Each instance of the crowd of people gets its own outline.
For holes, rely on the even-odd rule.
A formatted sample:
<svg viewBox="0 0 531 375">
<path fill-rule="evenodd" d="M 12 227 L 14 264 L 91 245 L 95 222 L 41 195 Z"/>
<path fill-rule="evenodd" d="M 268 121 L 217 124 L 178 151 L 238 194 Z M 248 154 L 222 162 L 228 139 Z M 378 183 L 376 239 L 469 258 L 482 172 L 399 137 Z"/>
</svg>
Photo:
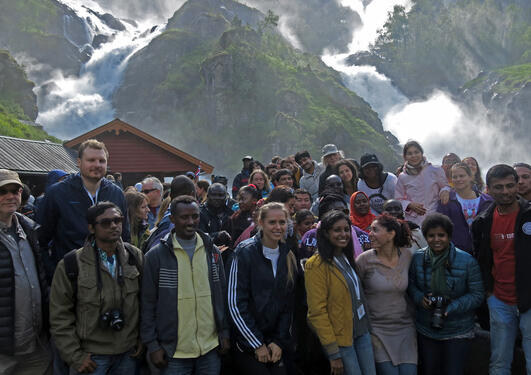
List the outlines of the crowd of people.
<svg viewBox="0 0 531 375">
<path fill-rule="evenodd" d="M 83 374 L 239 374 L 464 375 L 472 340 L 479 326 L 490 331 L 489 374 L 509 375 L 518 336 L 526 361 L 527 375 L 531 375 L 531 191 L 531 166 L 525 163 L 492 165 L 483 179 L 477 160 L 448 153 L 439 166 L 429 163 L 419 142 L 409 141 L 403 146 L 403 162 L 395 173 L 385 171 L 376 154 L 365 154 L 358 160 L 348 158 L 332 143 L 322 147 L 321 161 L 314 160 L 307 150 L 285 157 L 276 156 L 264 165 L 249 155 L 242 158 L 243 166 L 229 189 L 227 177 L 212 176 L 210 183 L 192 172 L 174 177 L 170 184 L 149 175 L 133 186 L 123 186 L 120 173 L 106 176 L 109 154 L 103 142 L 87 139 L 78 149 L 79 173 L 69 175 L 59 170 L 50 171 L 45 192 L 35 199 L 16 172 L 0 169 L 0 375 Z"/>
</svg>

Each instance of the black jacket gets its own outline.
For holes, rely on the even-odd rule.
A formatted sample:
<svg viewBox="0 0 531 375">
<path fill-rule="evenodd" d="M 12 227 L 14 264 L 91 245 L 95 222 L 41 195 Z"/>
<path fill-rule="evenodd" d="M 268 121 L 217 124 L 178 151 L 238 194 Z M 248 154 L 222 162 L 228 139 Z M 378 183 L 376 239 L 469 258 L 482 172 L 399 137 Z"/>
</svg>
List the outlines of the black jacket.
<svg viewBox="0 0 531 375">
<path fill-rule="evenodd" d="M 228 289 L 228 303 L 233 329 L 232 339 L 241 350 L 251 351 L 261 346 L 274 342 L 284 350 L 291 349 L 291 336 L 290 331 L 292 316 L 294 291 L 292 286 L 287 286 L 288 270 L 288 247 L 284 244 L 280 244 L 280 254 L 277 267 L 276 277 L 274 278 L 271 261 L 264 256 L 260 233 L 239 244 L 235 251 L 230 270 Z"/>
<path fill-rule="evenodd" d="M 145 255 L 141 293 L 142 300 L 140 333 L 142 341 L 151 353 L 161 348 L 165 350 L 166 354 L 171 358 L 175 352 L 178 341 L 178 266 L 177 259 L 174 253 L 171 235 L 172 231 Z M 212 303 L 215 321 L 220 339 L 229 337 L 228 321 L 226 307 L 226 282 L 222 258 L 220 252 L 213 244 L 208 235 L 198 231 L 203 241 L 209 267 L 209 278 L 211 289 Z"/>
<path fill-rule="evenodd" d="M 14 337 L 15 307 L 15 290 L 14 269 L 11 254 L 2 242 L 0 242 L 0 354 L 8 355 L 10 356 L 14 354 L 15 341 Z M 49 321 L 48 312 L 49 291 L 44 268 L 40 254 L 36 231 L 38 227 L 35 222 L 21 214 L 15 213 L 20 224 L 25 232 L 33 253 L 37 269 L 41 292 L 41 298 L 43 331 L 47 333 Z"/>
<path fill-rule="evenodd" d="M 62 181 L 51 186 L 46 193 L 45 198 L 39 210 L 37 220 L 42 227 L 40 231 L 39 239 L 50 280 L 57 264 L 69 251 L 83 247 L 86 238 L 88 234 L 88 226 L 86 218 L 87 209 L 93 205 L 84 187 L 80 174 L 75 174 Z M 122 228 L 122 238 L 124 242 L 129 242 L 130 238 L 127 210 L 124 194 L 118 186 L 117 186 L 103 177 L 98 194 L 98 202 L 107 201 L 115 203 L 121 210 L 124 217 Z"/>
<path fill-rule="evenodd" d="M 233 213 L 232 209 L 226 206 L 225 205 L 219 215 L 211 211 L 207 203 L 200 206 L 200 218 L 199 229 L 204 232 L 210 235 L 215 243 L 219 232 L 223 230 L 222 228 L 227 226 L 227 223 Z"/>
<path fill-rule="evenodd" d="M 515 272 L 516 288 L 519 310 L 523 313 L 531 308 L 531 240 L 531 203 L 520 198 L 518 201 L 520 208 L 516 221 L 514 245 L 515 250 L 516 266 Z M 492 204 L 487 209 L 477 216 L 472 225 L 472 232 L 474 247 L 474 254 L 478 260 L 481 270 L 483 280 L 486 292 L 493 292 L 494 280 L 492 275 L 493 261 L 493 256 L 490 244 L 490 236 L 493 220 L 493 215 L 496 205 Z"/>
</svg>

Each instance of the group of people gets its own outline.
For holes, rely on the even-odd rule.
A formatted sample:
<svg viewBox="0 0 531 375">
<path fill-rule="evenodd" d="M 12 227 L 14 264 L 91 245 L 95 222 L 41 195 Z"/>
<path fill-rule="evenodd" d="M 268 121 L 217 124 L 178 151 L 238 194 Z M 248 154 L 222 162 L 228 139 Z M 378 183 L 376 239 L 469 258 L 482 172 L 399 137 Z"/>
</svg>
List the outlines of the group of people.
<svg viewBox="0 0 531 375">
<path fill-rule="evenodd" d="M 103 143 L 88 139 L 78 149 L 79 173 L 70 176 L 53 170 L 44 195 L 35 201 L 34 221 L 22 213 L 23 184 L 16 172 L 0 169 L 0 374 L 130 374 L 361 374 L 365 375 L 462 374 L 478 323 L 491 331 L 490 375 L 510 374 L 516 338 L 521 333 L 528 374 L 531 374 L 531 288 L 527 270 L 531 265 L 531 166 L 524 163 L 491 166 L 484 181 L 477 160 L 446 154 L 440 167 L 429 163 L 420 144 L 412 140 L 403 146 L 404 162 L 395 174 L 385 171 L 376 154 L 364 154 L 359 161 L 347 158 L 334 144 L 324 145 L 319 163 L 306 150 L 284 158 L 274 157 L 267 166 L 245 155 L 242 170 L 233 180 L 231 198 L 226 177 L 213 176 L 210 184 L 193 173 L 177 176 L 168 184 L 151 175 L 124 190 L 118 179 L 105 178 L 109 155 Z"/>
</svg>

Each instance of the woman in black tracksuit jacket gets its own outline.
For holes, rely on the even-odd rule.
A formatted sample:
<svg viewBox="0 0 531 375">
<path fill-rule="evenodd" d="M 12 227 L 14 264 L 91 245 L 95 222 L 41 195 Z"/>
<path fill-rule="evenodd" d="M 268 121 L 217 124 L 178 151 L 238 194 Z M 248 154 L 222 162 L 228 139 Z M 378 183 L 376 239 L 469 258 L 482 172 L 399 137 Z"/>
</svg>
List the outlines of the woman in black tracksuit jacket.
<svg viewBox="0 0 531 375">
<path fill-rule="evenodd" d="M 281 203 L 269 203 L 260 208 L 259 221 L 260 232 L 253 237 L 239 244 L 235 251 L 230 270 L 228 286 L 228 305 L 233 327 L 233 344 L 235 356 L 235 363 L 241 374 L 265 375 L 272 374 L 286 374 L 284 354 L 292 349 L 290 329 L 292 317 L 296 263 L 295 258 L 284 242 L 288 220 L 288 213 Z"/>
</svg>

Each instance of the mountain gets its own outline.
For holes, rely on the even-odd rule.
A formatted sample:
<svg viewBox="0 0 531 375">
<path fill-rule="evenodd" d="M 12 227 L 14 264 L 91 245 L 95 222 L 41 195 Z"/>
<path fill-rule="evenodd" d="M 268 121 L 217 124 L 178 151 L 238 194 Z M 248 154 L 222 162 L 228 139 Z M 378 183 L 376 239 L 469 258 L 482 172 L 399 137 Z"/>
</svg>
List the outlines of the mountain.
<svg viewBox="0 0 531 375">
<path fill-rule="evenodd" d="M 276 18 L 272 12 L 266 17 L 257 10 L 231 0 L 189 0 L 169 19 L 166 31 L 151 41 L 149 45 L 131 57 L 121 83 L 113 98 L 117 116 L 216 165 L 221 171 L 240 168 L 242 154 L 253 154 L 257 159 L 266 160 L 275 154 L 285 155 L 306 148 L 317 158 L 320 153 L 320 147 L 327 143 L 337 143 L 349 156 L 358 157 L 364 152 L 373 151 L 390 167 L 398 162 L 397 155 L 393 147 L 397 142 L 393 136 L 384 132 L 380 119 L 365 101 L 344 86 L 338 73 L 324 65 L 318 56 L 298 51 L 291 47 L 275 28 Z"/>
<path fill-rule="evenodd" d="M 29 81 L 23 69 L 6 50 L 0 50 L 0 135 L 41 140 L 47 139 L 57 141 L 57 139 L 49 135 L 39 127 L 32 124 L 37 115 L 36 97 L 32 90 L 34 86 L 33 82 Z"/>
<path fill-rule="evenodd" d="M 361 65 L 372 65 L 392 80 L 397 87 L 410 98 L 426 97 L 435 89 L 444 89 L 456 95 L 465 83 L 475 78 L 482 72 L 531 62 L 531 2 L 524 0 L 413 0 L 411 10 L 407 13 L 405 8 L 396 6 L 370 51 L 354 55 L 349 58 L 350 64 Z"/>
<path fill-rule="evenodd" d="M 11 54 L 19 59 L 28 60 L 36 69 L 37 65 L 42 74 L 48 74 L 55 69 L 60 69 L 67 74 L 78 74 L 84 58 L 84 46 L 91 42 L 90 36 L 87 32 L 84 22 L 70 9 L 56 0 L 0 0 L 0 47 L 9 50 Z"/>
</svg>

